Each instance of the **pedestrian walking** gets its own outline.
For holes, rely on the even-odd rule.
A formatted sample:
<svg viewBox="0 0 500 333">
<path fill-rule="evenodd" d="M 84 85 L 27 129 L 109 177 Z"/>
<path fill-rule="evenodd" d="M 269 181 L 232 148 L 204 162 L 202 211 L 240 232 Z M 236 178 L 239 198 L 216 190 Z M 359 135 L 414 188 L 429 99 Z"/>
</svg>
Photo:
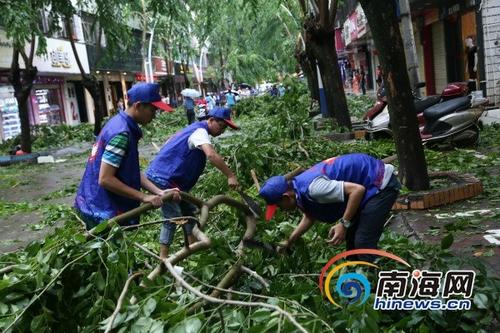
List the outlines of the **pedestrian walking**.
<svg viewBox="0 0 500 333">
<path fill-rule="evenodd" d="M 383 79 L 383 75 L 382 70 L 380 65 L 377 65 L 376 72 L 376 82 L 378 87 L 380 87 L 382 85 Z"/>
<path fill-rule="evenodd" d="M 266 220 L 271 219 L 277 207 L 287 210 L 300 209 L 303 214 L 302 220 L 286 241 L 280 243 L 280 251 L 287 249 L 298 239 L 317 221 L 331 224 L 340 221 L 331 227 L 328 236 L 328 243 L 332 245 L 339 245 L 345 240 L 347 250 L 356 249 L 376 249 L 387 217 L 397 197 L 401 186 L 397 178 L 394 174 L 394 166 L 365 154 L 349 154 L 335 157 L 320 162 L 309 169 L 291 179 L 287 179 L 283 176 L 275 176 L 268 179 L 261 189 L 259 195 L 263 197 L 267 203 Z M 361 260 L 372 261 L 374 256 L 364 255 L 357 258 Z"/>
<path fill-rule="evenodd" d="M 216 137 L 222 134 L 228 126 L 234 129 L 240 129 L 231 120 L 231 112 L 229 108 L 216 107 L 208 113 L 208 120 L 193 123 L 170 137 L 149 166 L 146 172 L 147 177 L 158 187 L 162 189 L 178 188 L 185 192 L 189 192 L 198 180 L 204 169 L 207 160 L 224 174 L 227 178 L 229 187 L 236 189 L 239 185 L 236 176 L 212 146 L 210 137 Z M 194 216 L 196 207 L 186 202 L 166 202 L 161 208 L 166 221 L 162 225 L 160 233 L 160 258 L 166 258 L 175 233 L 176 225 L 169 220 L 180 216 Z M 191 220 L 182 226 L 187 234 L 189 243 L 194 241 L 192 234 L 195 222 Z"/>
<path fill-rule="evenodd" d="M 206 106 L 208 111 L 212 110 L 215 106 L 215 101 L 213 95 L 212 97 L 212 93 L 208 93 L 205 99 L 206 101 Z"/>
<path fill-rule="evenodd" d="M 123 98 L 119 98 L 117 102 L 117 110 L 118 112 L 122 112 L 126 110 L 125 109 Z"/>
<path fill-rule="evenodd" d="M 185 96 L 184 99 L 184 103 L 183 105 L 186 111 L 187 121 L 188 121 L 188 125 L 193 123 L 195 120 L 195 114 L 194 107 L 195 109 L 195 104 L 194 100 L 190 97 Z"/>
<path fill-rule="evenodd" d="M 161 101 L 161 97 L 159 93 L 160 85 L 149 83 L 138 83 L 128 90 L 128 108 L 111 118 L 102 129 L 94 144 L 81 182 L 76 195 L 74 206 L 86 225 L 87 229 L 91 229 L 100 223 L 139 206 L 140 203 L 150 203 L 157 207 L 161 206 L 164 192 L 147 179 L 140 171 L 138 149 L 138 142 L 143 135 L 139 125 L 149 124 L 154 118 L 158 108 L 168 111 L 173 111 L 170 107 Z M 138 218 L 127 223 L 130 225 L 139 224 Z M 147 190 L 149 194 L 141 192 L 141 188 Z"/>
<path fill-rule="evenodd" d="M 225 95 L 226 101 L 226 107 L 230 109 L 236 104 L 235 94 L 232 91 L 230 87 Z"/>
</svg>

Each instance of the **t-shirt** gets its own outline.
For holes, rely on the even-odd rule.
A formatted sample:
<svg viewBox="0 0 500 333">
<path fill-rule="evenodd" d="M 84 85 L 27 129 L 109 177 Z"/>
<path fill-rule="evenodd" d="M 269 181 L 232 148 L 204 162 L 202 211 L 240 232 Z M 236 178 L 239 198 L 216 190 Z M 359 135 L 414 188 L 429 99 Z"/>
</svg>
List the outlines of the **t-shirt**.
<svg viewBox="0 0 500 333">
<path fill-rule="evenodd" d="M 324 203 L 343 202 L 345 198 L 344 193 L 344 181 L 332 180 L 325 176 L 319 176 L 314 179 L 311 183 L 308 188 L 310 197 L 315 201 L 319 203 Z M 382 190 L 386 187 L 390 180 L 394 172 L 394 166 L 390 164 L 385 164 L 384 176 L 380 190 Z"/>
<path fill-rule="evenodd" d="M 235 104 L 236 102 L 235 103 L 235 98 L 233 94 L 232 93 L 228 93 L 224 96 L 226 96 L 226 101 L 227 105 L 231 106 Z"/>
<path fill-rule="evenodd" d="M 194 100 L 188 97 L 186 97 L 184 101 L 184 107 L 187 109 L 194 109 L 195 103 L 194 105 Z"/>
<path fill-rule="evenodd" d="M 206 129 L 202 128 L 198 128 L 189 136 L 188 141 L 189 149 L 191 150 L 196 148 L 200 149 L 200 146 L 204 144 L 211 144 L 211 140 L 209 135 Z"/>
<path fill-rule="evenodd" d="M 112 138 L 108 143 L 105 148 L 102 158 L 102 162 L 103 162 L 116 168 L 119 168 L 124 157 L 127 151 L 128 145 L 129 140 L 127 132 L 122 132 Z"/>
</svg>

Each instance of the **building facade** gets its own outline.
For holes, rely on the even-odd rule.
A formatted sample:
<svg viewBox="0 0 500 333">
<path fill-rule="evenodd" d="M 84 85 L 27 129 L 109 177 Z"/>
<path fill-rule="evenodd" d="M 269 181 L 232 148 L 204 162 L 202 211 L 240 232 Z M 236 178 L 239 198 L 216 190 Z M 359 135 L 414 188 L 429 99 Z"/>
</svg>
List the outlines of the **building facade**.
<svg viewBox="0 0 500 333">
<path fill-rule="evenodd" d="M 416 48 L 419 64 L 419 79 L 426 82 L 424 94 L 439 94 L 449 82 L 466 81 L 472 90 L 482 90 L 492 104 L 500 104 L 500 0 L 409 0 Z M 345 1 L 338 11 L 337 22 L 345 48 L 339 52 L 339 58 L 344 59 L 342 65 L 352 69 L 359 69 L 363 66 L 367 75 L 368 86 L 375 86 L 376 67 L 379 63 L 378 54 L 363 12 L 357 1 Z"/>
</svg>

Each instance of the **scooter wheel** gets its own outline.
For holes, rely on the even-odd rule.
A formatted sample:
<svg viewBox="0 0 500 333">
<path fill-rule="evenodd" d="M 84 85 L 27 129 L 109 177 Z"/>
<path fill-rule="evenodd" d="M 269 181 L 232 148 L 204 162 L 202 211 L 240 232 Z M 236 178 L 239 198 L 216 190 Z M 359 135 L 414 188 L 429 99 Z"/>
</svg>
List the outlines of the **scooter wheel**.
<svg viewBox="0 0 500 333">
<path fill-rule="evenodd" d="M 465 148 L 478 145 L 479 139 L 479 127 L 475 126 L 474 126 L 456 135 L 452 140 L 453 143 L 456 147 L 461 148 Z"/>
</svg>

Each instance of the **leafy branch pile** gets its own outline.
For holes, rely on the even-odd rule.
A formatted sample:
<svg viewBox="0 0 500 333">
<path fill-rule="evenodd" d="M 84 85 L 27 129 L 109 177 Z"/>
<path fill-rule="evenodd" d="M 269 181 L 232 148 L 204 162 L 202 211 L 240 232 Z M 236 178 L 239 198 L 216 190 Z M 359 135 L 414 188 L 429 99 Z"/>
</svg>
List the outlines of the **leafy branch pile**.
<svg viewBox="0 0 500 333">
<path fill-rule="evenodd" d="M 93 129 L 93 125 L 87 123 L 84 123 L 74 126 L 64 124 L 56 125 L 36 125 L 31 128 L 33 150 L 38 152 L 66 146 L 77 143 L 86 142 L 91 142 L 94 140 Z M 6 154 L 14 147 L 20 143 L 20 135 L 0 144 L 0 152 Z"/>
<path fill-rule="evenodd" d="M 386 231 L 380 244 L 382 248 L 405 259 L 415 268 L 447 271 L 453 268 L 474 267 L 476 273 L 473 309 L 467 312 L 441 311 L 402 311 L 378 312 L 372 309 L 373 297 L 363 306 L 350 305 L 338 310 L 321 296 L 316 281 L 323 264 L 344 248 L 328 246 L 324 240 L 330 226 L 318 223 L 298 242 L 290 255 L 278 257 L 262 249 L 246 249 L 242 261 L 235 254 L 243 234 L 245 219 L 237 210 L 222 205 L 212 210 L 209 221 L 203 231 L 211 240 L 211 248 L 194 254 L 178 264 L 184 268 L 186 280 L 206 295 L 214 290 L 207 285 L 217 285 L 232 266 L 242 264 L 256 272 L 271 285 L 267 288 L 252 276 L 244 274 L 234 281 L 232 289 L 246 294 L 220 295 L 242 301 L 261 301 L 276 305 L 293 315 L 302 326 L 311 331 L 364 332 L 424 332 L 441 331 L 488 332 L 498 319 L 500 282 L 489 273 L 480 260 L 453 256 L 448 249 L 449 245 L 437 246 L 415 241 Z M 159 226 L 154 224 L 126 232 L 117 227 L 113 228 L 106 238 L 87 239 L 76 217 L 69 215 L 64 226 L 42 241 L 32 243 L 26 249 L 0 257 L 0 270 L 4 270 L 0 284 L 0 329 L 4 330 L 16 320 L 13 332 L 34 331 L 40 332 L 73 331 L 93 332 L 106 329 L 129 273 L 142 272 L 146 275 L 156 266 L 157 260 L 136 248 L 137 243 L 157 253 Z M 256 196 L 257 192 L 248 170 L 255 169 L 261 181 L 272 175 L 286 173 L 298 165 L 307 166 L 327 157 L 350 152 L 366 152 L 378 157 L 385 157 L 394 153 L 394 144 L 388 141 L 376 142 L 358 141 L 346 144 L 330 141 L 314 135 L 308 116 L 309 101 L 304 86 L 288 81 L 290 89 L 284 97 L 271 99 L 266 97 L 242 101 L 237 108 L 237 121 L 243 129 L 215 140 L 216 147 L 227 159 L 246 191 Z M 120 312 L 114 320 L 114 330 L 120 332 L 175 332 L 198 331 L 209 332 L 232 331 L 258 332 L 283 330 L 292 331 L 297 328 L 277 312 L 264 309 L 206 303 L 200 304 L 201 299 L 180 288 L 168 272 L 149 282 L 141 277 L 143 287 L 132 281 Z M 446 154 L 427 150 L 427 156 L 431 169 L 456 169 L 478 173 L 482 180 L 500 160 L 496 150 L 483 159 L 475 159 L 471 151 L 457 150 Z M 257 223 L 256 235 L 263 241 L 276 242 L 289 236 L 300 216 L 279 211 L 271 223 Z M 195 197 L 208 199 L 226 190 L 226 181 L 217 170 L 209 166 L 192 193 Z M 155 128 L 146 128 L 153 142 L 160 143 L 180 125 L 166 125 L 173 118 L 166 115 L 158 118 Z M 161 220 L 160 212 L 156 210 L 143 215 L 142 223 Z M 490 183 L 485 183 L 487 196 L 498 188 L 498 175 L 493 175 Z M 183 249 L 182 233 L 178 232 L 172 249 Z M 489 128 L 485 132 L 498 139 L 499 129 Z M 381 260 L 382 269 L 396 268 L 393 263 Z M 370 281 L 375 281 L 374 272 L 367 272 Z M 130 295 L 135 295 L 136 302 L 131 302 Z M 237 198 L 236 193 L 227 193 Z"/>
</svg>

